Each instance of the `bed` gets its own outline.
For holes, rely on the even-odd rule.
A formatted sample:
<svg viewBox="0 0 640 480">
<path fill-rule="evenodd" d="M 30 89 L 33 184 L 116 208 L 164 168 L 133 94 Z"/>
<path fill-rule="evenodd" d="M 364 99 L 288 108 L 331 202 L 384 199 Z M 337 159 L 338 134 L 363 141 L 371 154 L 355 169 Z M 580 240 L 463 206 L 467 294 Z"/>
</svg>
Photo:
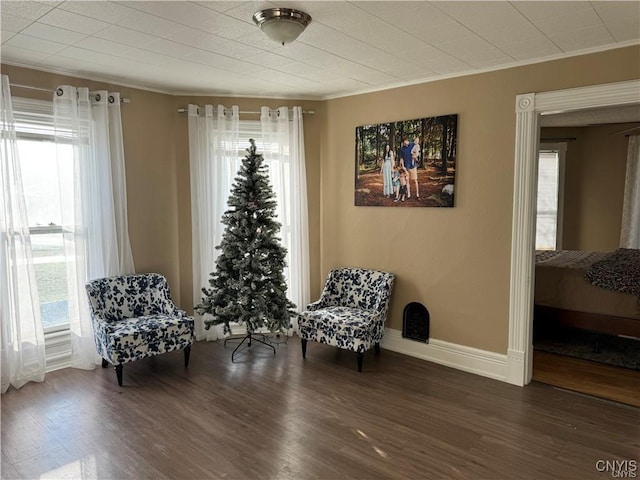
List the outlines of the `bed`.
<svg viewBox="0 0 640 480">
<path fill-rule="evenodd" d="M 562 325 L 610 335 L 622 335 L 640 338 L 640 250 L 619 249 L 614 252 L 593 252 L 561 250 L 557 251 L 537 251 L 535 269 L 534 320 L 538 325 Z"/>
</svg>

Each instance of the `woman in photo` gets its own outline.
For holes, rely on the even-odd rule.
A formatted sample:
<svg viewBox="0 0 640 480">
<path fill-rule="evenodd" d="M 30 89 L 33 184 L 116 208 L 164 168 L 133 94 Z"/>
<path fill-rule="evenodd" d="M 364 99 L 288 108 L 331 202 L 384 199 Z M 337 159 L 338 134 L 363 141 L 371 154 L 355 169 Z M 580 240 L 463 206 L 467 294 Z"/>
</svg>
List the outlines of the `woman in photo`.
<svg viewBox="0 0 640 480">
<path fill-rule="evenodd" d="M 392 170 L 395 163 L 394 153 L 390 148 L 388 143 L 385 148 L 385 152 L 383 161 L 380 173 L 381 173 L 383 180 L 383 195 L 391 197 L 393 193 L 392 176 Z"/>
</svg>

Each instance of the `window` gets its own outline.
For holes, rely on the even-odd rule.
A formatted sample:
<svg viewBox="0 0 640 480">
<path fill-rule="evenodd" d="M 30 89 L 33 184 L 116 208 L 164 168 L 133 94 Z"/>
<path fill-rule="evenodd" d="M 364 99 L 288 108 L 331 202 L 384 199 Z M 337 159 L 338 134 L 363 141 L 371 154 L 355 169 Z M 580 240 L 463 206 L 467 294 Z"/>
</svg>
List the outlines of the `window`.
<svg viewBox="0 0 640 480">
<path fill-rule="evenodd" d="M 544 144 L 540 146 L 539 154 L 537 196 L 536 225 L 536 250 L 552 250 L 561 249 L 562 237 L 564 174 L 564 161 L 566 149 L 566 143 L 559 144 Z"/>
<path fill-rule="evenodd" d="M 247 154 L 247 147 L 250 143 L 250 139 L 254 139 L 257 152 L 264 154 L 268 151 L 275 152 L 282 151 L 284 159 L 270 159 L 262 164 L 268 169 L 270 182 L 277 200 L 276 215 L 281 225 L 279 234 L 282 241 L 285 245 L 291 245 L 291 224 L 287 220 L 291 218 L 291 207 L 286 196 L 286 190 L 285 185 L 290 185 L 290 173 L 288 168 L 282 168 L 281 162 L 286 162 L 289 157 L 289 146 L 272 142 L 267 144 L 263 138 L 262 126 L 260 121 L 240 120 L 237 141 L 236 145 L 226 145 L 237 148 L 237 159 L 235 165 L 229 170 L 228 189 L 229 193 L 243 159 Z M 289 268 L 287 264 L 284 271 L 285 277 L 289 279 Z M 281 176 L 272 172 L 282 172 Z"/>
<path fill-rule="evenodd" d="M 73 191 L 71 173 L 73 154 L 71 146 L 60 145 L 56 146 L 54 131 L 52 103 L 13 97 L 13 105 L 16 124 L 17 141 L 27 213 L 30 229 L 35 273 L 43 325 L 46 334 L 69 329 L 67 278 L 67 263 L 63 238 L 63 220 L 68 212 L 62 212 L 60 195 L 60 191 Z"/>
</svg>

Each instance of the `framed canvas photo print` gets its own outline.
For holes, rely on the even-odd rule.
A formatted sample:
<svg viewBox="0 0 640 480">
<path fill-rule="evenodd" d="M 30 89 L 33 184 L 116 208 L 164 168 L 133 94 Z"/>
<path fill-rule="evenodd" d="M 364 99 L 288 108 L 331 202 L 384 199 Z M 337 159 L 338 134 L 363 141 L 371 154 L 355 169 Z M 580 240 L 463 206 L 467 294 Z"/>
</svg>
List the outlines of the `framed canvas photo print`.
<svg viewBox="0 0 640 480">
<path fill-rule="evenodd" d="M 356 128 L 355 139 L 355 206 L 429 207 L 454 207 L 454 202 L 457 149 L 457 136 L 458 114 L 361 126 Z"/>
</svg>

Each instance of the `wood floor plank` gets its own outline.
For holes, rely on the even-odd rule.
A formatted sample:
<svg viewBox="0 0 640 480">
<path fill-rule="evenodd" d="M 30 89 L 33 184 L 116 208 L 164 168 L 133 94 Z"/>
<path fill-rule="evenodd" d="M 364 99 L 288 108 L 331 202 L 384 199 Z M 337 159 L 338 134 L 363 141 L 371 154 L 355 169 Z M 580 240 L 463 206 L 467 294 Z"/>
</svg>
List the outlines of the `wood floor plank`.
<svg viewBox="0 0 640 480">
<path fill-rule="evenodd" d="M 451 478 L 455 479 L 604 478 L 594 467 L 598 459 L 640 459 L 640 408 L 571 393 L 538 383 L 521 388 L 384 350 L 379 357 L 370 352 L 366 353 L 363 373 L 357 373 L 355 354 L 319 344 L 309 344 L 306 361 L 301 358 L 300 344 L 295 338 L 279 348 L 275 356 L 257 348 L 242 356 L 237 364 L 230 361 L 231 348 L 225 349 L 221 342 L 195 343 L 189 369 L 184 369 L 180 352 L 136 362 L 124 368 L 124 387 L 118 387 L 113 369 L 86 371 L 68 369 L 50 373 L 43 384 L 30 384 L 2 395 L 2 478 L 10 478 L 253 479 L 388 479 Z"/>
<path fill-rule="evenodd" d="M 534 351 L 534 360 L 533 379 L 540 382 L 599 397 L 640 407 L 640 372 L 624 368 L 620 368 L 547 352 Z"/>
</svg>

